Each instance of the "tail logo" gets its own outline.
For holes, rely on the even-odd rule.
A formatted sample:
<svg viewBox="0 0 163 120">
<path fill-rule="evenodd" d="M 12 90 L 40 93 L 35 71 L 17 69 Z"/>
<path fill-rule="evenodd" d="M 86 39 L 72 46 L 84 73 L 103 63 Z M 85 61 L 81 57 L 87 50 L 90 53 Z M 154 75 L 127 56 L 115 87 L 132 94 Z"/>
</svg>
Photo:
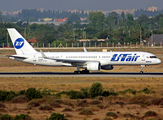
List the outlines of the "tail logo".
<svg viewBox="0 0 163 120">
<path fill-rule="evenodd" d="M 23 47 L 24 45 L 24 39 L 20 38 L 18 38 L 14 43 L 14 47 L 17 49 L 19 49 Z"/>
</svg>

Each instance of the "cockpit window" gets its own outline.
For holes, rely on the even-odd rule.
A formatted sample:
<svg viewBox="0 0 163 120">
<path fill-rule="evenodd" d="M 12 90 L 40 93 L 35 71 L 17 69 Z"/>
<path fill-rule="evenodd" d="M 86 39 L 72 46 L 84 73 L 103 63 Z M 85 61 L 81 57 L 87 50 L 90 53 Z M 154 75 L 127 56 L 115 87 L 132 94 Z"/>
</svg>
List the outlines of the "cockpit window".
<svg viewBox="0 0 163 120">
<path fill-rule="evenodd" d="M 155 56 L 150 56 L 150 58 L 158 58 Z"/>
</svg>

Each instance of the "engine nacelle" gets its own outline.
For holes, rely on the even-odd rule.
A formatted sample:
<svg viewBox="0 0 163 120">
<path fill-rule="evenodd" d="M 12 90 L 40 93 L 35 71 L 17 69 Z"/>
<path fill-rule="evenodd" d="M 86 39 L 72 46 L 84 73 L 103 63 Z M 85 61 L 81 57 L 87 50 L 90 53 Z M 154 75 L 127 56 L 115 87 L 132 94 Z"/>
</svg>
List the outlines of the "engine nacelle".
<svg viewBox="0 0 163 120">
<path fill-rule="evenodd" d="M 112 65 L 104 65 L 106 66 L 101 66 L 101 69 L 106 70 L 111 70 L 115 67 Z"/>
<path fill-rule="evenodd" d="M 100 62 L 89 62 L 89 64 L 88 62 L 86 66 L 83 67 L 86 68 L 88 70 L 95 71 L 99 71 L 101 68 Z"/>
</svg>

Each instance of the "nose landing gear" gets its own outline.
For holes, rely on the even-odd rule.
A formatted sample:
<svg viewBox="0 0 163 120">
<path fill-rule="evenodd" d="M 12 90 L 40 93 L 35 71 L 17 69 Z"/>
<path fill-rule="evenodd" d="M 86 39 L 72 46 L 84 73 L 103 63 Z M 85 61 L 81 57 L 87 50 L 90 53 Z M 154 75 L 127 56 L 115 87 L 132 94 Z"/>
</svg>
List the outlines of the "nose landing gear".
<svg viewBox="0 0 163 120">
<path fill-rule="evenodd" d="M 147 65 L 141 65 L 141 71 L 139 72 L 143 74 L 144 72 L 143 73 L 144 67 Z"/>
</svg>

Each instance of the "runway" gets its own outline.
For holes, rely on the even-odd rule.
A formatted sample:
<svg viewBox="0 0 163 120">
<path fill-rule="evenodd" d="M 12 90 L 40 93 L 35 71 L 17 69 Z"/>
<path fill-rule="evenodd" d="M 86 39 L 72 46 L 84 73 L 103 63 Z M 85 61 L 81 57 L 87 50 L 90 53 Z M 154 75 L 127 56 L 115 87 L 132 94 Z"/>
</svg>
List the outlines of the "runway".
<svg viewBox="0 0 163 120">
<path fill-rule="evenodd" d="M 75 74 L 72 72 L 0 72 L 0 77 L 163 77 L 163 72 L 155 73 L 157 72 L 148 72 L 141 74 L 143 73 L 133 72 L 92 72 L 89 74 Z"/>
</svg>

